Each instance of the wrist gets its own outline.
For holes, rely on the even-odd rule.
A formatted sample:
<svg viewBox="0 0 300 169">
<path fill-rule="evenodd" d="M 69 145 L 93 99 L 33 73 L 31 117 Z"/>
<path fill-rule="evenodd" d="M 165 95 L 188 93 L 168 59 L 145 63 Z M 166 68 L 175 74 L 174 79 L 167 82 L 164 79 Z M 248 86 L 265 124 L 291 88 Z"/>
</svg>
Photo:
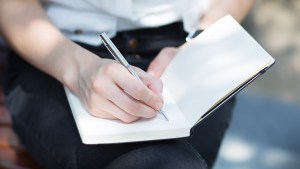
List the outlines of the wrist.
<svg viewBox="0 0 300 169">
<path fill-rule="evenodd" d="M 63 67 L 64 65 L 64 70 L 62 74 L 62 78 L 61 82 L 74 93 L 78 93 L 79 89 L 79 83 L 81 79 L 86 78 L 84 74 L 85 74 L 90 71 L 94 71 L 93 68 L 98 67 L 94 65 L 96 64 L 100 64 L 99 60 L 101 60 L 101 58 L 99 57 L 87 50 L 77 44 L 72 42 L 72 44 L 70 48 L 69 49 L 70 53 L 64 57 L 66 57 Z"/>
</svg>

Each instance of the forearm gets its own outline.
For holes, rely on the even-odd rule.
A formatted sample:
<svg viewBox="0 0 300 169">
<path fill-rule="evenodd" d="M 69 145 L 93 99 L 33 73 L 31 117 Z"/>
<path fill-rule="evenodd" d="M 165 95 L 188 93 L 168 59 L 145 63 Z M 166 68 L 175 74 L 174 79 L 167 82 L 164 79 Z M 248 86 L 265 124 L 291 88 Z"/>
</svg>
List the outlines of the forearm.
<svg viewBox="0 0 300 169">
<path fill-rule="evenodd" d="M 80 48 L 74 43 L 64 37 L 61 33 L 51 22 L 37 0 L 0 0 L 0 26 L 1 33 L 9 44 L 16 51 L 26 60 L 33 65 L 57 79 L 66 85 L 71 86 L 72 76 L 76 75 L 75 71 L 79 71 L 77 63 L 81 62 L 75 59 L 79 58 L 78 53 L 85 53 L 84 49 Z M 87 57 L 85 61 L 89 61 Z"/>
<path fill-rule="evenodd" d="M 211 0 L 211 4 L 206 13 L 202 16 L 199 28 L 204 29 L 223 16 L 229 14 L 233 16 L 238 22 L 241 22 L 252 7 L 254 0 Z"/>
<path fill-rule="evenodd" d="M 139 75 L 145 84 L 141 83 L 128 72 L 125 67 L 110 59 L 103 59 L 88 51 L 64 37 L 63 35 L 51 22 L 37 0 L 0 0 L 0 31 L 7 41 L 23 58 L 36 67 L 52 76 L 68 87 L 71 91 L 77 95 L 87 110 L 94 116 L 102 118 L 119 119 L 125 122 L 131 122 L 141 118 L 151 118 L 155 116 L 157 111 L 161 109 L 163 102 L 161 97 L 162 86 L 159 79 L 153 77 L 139 69 Z"/>
</svg>

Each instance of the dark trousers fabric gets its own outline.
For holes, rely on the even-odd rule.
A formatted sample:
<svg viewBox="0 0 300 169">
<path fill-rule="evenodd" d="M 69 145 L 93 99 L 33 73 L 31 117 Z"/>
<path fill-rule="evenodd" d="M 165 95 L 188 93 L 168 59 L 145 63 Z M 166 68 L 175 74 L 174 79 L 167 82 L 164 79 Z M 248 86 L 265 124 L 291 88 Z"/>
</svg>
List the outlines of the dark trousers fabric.
<svg viewBox="0 0 300 169">
<path fill-rule="evenodd" d="M 229 123 L 234 102 L 233 100 L 226 103 L 204 121 L 194 128 L 194 134 L 188 138 L 175 139 L 158 141 L 150 141 L 134 143 L 95 145 L 86 145 L 82 143 L 66 98 L 62 84 L 51 77 L 30 65 L 20 58 L 16 53 L 12 52 L 9 62 L 5 77 L 5 90 L 7 107 L 13 118 L 13 124 L 15 130 L 33 158 L 45 168 L 53 169 L 64 168 L 80 169 L 107 168 L 115 169 L 122 168 L 126 169 L 143 168 L 160 168 L 165 169 L 170 168 L 208 168 L 210 169 L 215 159 L 223 137 Z M 129 62 L 144 69 L 146 69 L 150 62 L 156 55 L 160 49 L 166 46 L 178 46 L 184 42 L 185 32 L 183 32 L 181 24 L 174 24 L 169 27 L 165 28 L 139 30 L 119 33 L 113 40 Z M 112 58 L 104 46 L 94 47 L 79 43 L 80 45 L 102 57 Z"/>
</svg>

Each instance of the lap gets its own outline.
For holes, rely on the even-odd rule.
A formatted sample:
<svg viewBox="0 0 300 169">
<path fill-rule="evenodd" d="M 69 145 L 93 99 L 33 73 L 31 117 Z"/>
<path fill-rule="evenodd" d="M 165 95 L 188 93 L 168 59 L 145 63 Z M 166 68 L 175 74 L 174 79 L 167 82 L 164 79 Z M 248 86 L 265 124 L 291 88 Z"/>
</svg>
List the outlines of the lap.
<svg viewBox="0 0 300 169">
<path fill-rule="evenodd" d="M 24 144 L 35 159 L 49 168 L 101 168 L 107 164 L 111 167 L 117 168 L 120 164 L 127 165 L 129 169 L 134 166 L 158 164 L 163 161 L 166 166 L 176 166 L 185 165 L 188 161 L 190 165 L 203 166 L 203 161 L 199 160 L 201 155 L 207 163 L 210 169 L 215 159 L 223 137 L 230 120 L 233 105 L 233 101 L 231 101 L 221 107 L 212 115 L 194 129 L 194 134 L 191 138 L 160 141 L 125 144 L 105 145 L 86 145 L 82 144 L 70 109 L 62 86 L 59 82 L 28 64 L 17 56 L 10 57 L 10 68 L 7 69 L 5 90 L 7 95 L 7 106 L 12 115 L 14 122 L 14 127 Z M 155 55 L 162 47 L 170 44 L 175 46 L 183 42 L 180 40 L 170 40 L 153 47 L 156 50 L 150 49 L 137 50 L 142 55 Z M 109 55 L 104 47 L 102 48 L 90 49 L 100 56 Z M 135 65 L 141 66 L 145 69 L 149 63 L 149 59 L 144 60 L 131 63 Z M 123 48 L 127 50 L 123 53 L 127 53 L 134 49 L 128 49 L 122 38 L 120 44 L 125 44 Z M 150 46 L 143 43 L 141 46 Z M 168 152 L 172 156 L 163 153 Z M 150 40 L 149 44 L 154 44 Z M 188 158 L 183 161 L 182 158 Z M 131 161 L 130 164 L 125 162 Z"/>
<path fill-rule="evenodd" d="M 47 168 L 102 168 L 107 165 L 110 168 L 132 168 L 134 167 L 143 168 L 179 168 L 186 166 L 191 166 L 200 168 L 204 168 L 206 164 L 196 150 L 193 149 L 184 139 L 121 144 L 95 145 L 86 145 L 82 143 L 64 92 L 62 85 L 54 79 L 31 66 L 18 58 L 16 66 L 20 62 L 19 72 L 14 75 L 15 84 L 5 89 L 8 94 L 7 101 L 8 108 L 12 115 L 14 127 L 24 145 L 28 148 L 30 154 L 43 166 Z"/>
</svg>

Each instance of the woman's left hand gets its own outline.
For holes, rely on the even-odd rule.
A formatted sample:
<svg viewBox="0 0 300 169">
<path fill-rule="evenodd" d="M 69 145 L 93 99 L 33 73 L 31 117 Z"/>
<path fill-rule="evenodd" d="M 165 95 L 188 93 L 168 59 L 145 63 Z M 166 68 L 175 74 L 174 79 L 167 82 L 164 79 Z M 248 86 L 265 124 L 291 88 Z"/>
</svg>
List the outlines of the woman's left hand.
<svg viewBox="0 0 300 169">
<path fill-rule="evenodd" d="M 155 77 L 160 77 L 164 71 L 167 66 L 174 57 L 178 52 L 181 49 L 174 47 L 165 47 L 167 48 L 163 48 L 155 58 L 150 64 L 147 71 L 150 74 Z"/>
</svg>

